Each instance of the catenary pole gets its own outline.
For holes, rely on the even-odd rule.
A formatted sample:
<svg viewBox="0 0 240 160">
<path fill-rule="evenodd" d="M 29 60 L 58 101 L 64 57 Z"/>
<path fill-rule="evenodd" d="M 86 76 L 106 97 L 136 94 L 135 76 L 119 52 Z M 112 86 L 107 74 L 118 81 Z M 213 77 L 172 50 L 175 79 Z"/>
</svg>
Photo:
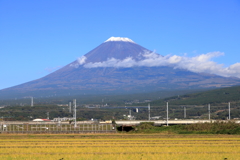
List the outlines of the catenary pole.
<svg viewBox="0 0 240 160">
<path fill-rule="evenodd" d="M 168 125 L 168 101 L 167 103 L 167 127 Z"/>
<path fill-rule="evenodd" d="M 31 106 L 32 108 L 34 104 L 33 101 L 33 97 L 31 97 Z"/>
<path fill-rule="evenodd" d="M 210 120 L 210 104 L 208 104 L 209 117 L 209 122 Z"/>
<path fill-rule="evenodd" d="M 71 110 L 71 103 L 70 101 L 68 107 L 69 105 L 69 113 L 73 112 Z"/>
<path fill-rule="evenodd" d="M 184 118 L 186 118 L 186 107 L 184 105 Z"/>
<path fill-rule="evenodd" d="M 150 104 L 148 104 L 148 119 L 150 122 Z"/>
<path fill-rule="evenodd" d="M 228 105 L 229 109 L 229 118 L 228 116 L 229 120 L 231 119 L 230 112 L 230 106 L 231 108 L 230 103 L 229 101 Z"/>
<path fill-rule="evenodd" d="M 74 115 L 73 116 L 74 120 L 75 124 L 74 122 L 74 127 L 76 127 L 76 99 L 73 100 L 74 110 Z"/>
</svg>

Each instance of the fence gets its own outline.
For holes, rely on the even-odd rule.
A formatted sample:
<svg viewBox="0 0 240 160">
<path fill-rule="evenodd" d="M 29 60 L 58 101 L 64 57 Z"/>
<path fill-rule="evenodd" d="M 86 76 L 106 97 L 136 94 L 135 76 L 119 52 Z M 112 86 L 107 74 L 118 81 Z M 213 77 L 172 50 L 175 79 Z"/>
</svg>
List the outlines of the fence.
<svg viewBox="0 0 240 160">
<path fill-rule="evenodd" d="M 76 124 L 76 126 L 73 124 L 63 124 L 59 123 L 51 124 L 50 123 L 44 124 L 38 124 L 40 123 L 32 124 L 7 124 L 2 123 L 1 125 L 0 123 L 0 132 L 3 133 L 47 133 L 51 134 L 66 133 L 109 133 L 116 132 L 116 130 L 115 125 L 111 124 Z"/>
</svg>

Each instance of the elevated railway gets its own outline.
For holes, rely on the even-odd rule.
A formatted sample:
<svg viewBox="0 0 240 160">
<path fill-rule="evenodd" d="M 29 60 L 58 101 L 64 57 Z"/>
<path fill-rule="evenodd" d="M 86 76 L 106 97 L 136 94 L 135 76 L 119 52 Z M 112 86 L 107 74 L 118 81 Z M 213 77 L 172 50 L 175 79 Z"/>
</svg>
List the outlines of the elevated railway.
<svg viewBox="0 0 240 160">
<path fill-rule="evenodd" d="M 125 126 L 132 126 L 139 125 L 141 123 L 146 122 L 150 122 L 154 123 L 155 126 L 170 125 L 185 125 L 189 124 L 206 123 L 213 123 L 219 121 L 217 122 L 222 122 L 226 123 L 230 121 L 228 120 L 199 120 L 188 119 L 184 120 L 167 120 L 169 121 L 165 120 L 131 120 L 133 121 L 129 120 L 125 121 L 124 120 L 120 121 L 116 121 L 116 124 L 120 126 L 124 125 Z M 240 123 L 240 120 L 234 120 L 231 122 Z"/>
<path fill-rule="evenodd" d="M 155 126 L 170 125 L 180 125 L 189 124 L 204 123 L 208 123 L 217 121 L 215 120 L 167 120 L 169 121 L 165 120 L 135 120 L 131 121 L 130 120 L 126 121 L 116 121 L 116 124 L 119 125 L 139 125 L 141 123 L 146 122 L 150 122 L 154 123 Z"/>
</svg>

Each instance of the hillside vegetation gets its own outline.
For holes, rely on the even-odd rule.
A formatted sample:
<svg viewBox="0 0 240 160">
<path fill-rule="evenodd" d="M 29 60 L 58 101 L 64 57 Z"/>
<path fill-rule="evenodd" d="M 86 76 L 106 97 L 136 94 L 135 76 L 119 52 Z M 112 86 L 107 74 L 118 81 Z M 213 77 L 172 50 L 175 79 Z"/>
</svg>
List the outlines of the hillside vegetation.
<svg viewBox="0 0 240 160">
<path fill-rule="evenodd" d="M 202 123 L 186 125 L 179 125 L 169 126 L 165 126 L 157 127 L 159 126 L 154 126 L 154 123 L 150 122 L 144 122 L 139 125 L 140 126 L 136 126 L 129 132 L 132 133 L 168 133 L 187 134 L 238 134 L 239 136 L 240 132 L 240 124 L 235 123 L 230 121 L 226 123 L 224 122 L 216 121 L 218 122 L 210 123 Z"/>
<path fill-rule="evenodd" d="M 102 120 L 117 119 L 115 120 L 124 119 L 128 119 L 128 114 L 131 114 L 137 120 L 148 120 L 148 104 L 151 104 L 151 117 L 159 117 L 160 120 L 166 119 L 166 101 L 169 101 L 169 110 L 168 114 L 170 119 L 209 119 L 208 103 L 211 105 L 211 119 L 215 119 L 220 120 L 229 118 L 228 102 L 231 102 L 231 119 L 240 119 L 240 86 L 234 86 L 236 87 L 225 88 L 189 94 L 184 94 L 176 90 L 175 96 L 168 98 L 166 98 L 168 94 L 173 95 L 173 92 L 166 92 L 165 99 L 153 100 L 157 99 L 157 95 L 164 96 L 164 92 L 158 92 L 146 94 L 146 96 L 143 94 L 128 95 L 128 97 L 115 95 L 110 96 L 91 96 L 87 97 L 80 96 L 76 98 L 78 103 L 77 112 L 77 118 L 80 120 L 86 120 L 95 119 Z M 26 101 L 20 104 L 20 100 L 12 100 L 13 105 L 10 104 L 5 107 L 0 109 L 1 113 L 0 116 L 5 120 L 31 120 L 37 118 L 47 118 L 47 112 L 49 112 L 50 119 L 61 117 L 73 117 L 73 112 L 69 113 L 69 109 L 66 105 L 62 106 L 56 104 L 66 104 L 75 97 L 66 97 L 57 100 L 45 99 L 40 102 L 39 99 L 34 99 L 36 103 L 33 108 L 25 104 L 30 103 L 30 99 L 23 99 Z M 126 102 L 133 102 L 135 98 L 138 99 L 140 103 L 130 104 L 126 104 Z M 143 103 L 143 101 L 148 99 L 152 102 Z M 186 115 L 184 115 L 184 108 L 186 111 Z M 2 103 L 9 102 L 7 101 L 2 101 Z M 105 105 L 108 107 L 101 107 Z M 136 110 L 138 107 L 138 113 Z"/>
<path fill-rule="evenodd" d="M 171 102 L 171 104 L 176 105 L 195 105 L 214 104 L 220 104 L 224 103 L 229 102 L 236 104 L 238 104 L 240 101 L 240 86 L 234 86 L 236 87 L 231 87 L 218 89 L 206 91 L 195 93 L 177 96 L 172 97 L 159 100 L 151 102 L 152 105 L 161 105 L 165 103 L 167 101 Z"/>
</svg>

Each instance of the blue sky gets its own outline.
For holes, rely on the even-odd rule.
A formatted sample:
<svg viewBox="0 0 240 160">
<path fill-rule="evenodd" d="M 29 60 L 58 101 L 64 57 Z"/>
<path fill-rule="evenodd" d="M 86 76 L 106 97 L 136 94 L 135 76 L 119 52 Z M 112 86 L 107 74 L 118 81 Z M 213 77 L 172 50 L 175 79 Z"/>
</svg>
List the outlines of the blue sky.
<svg viewBox="0 0 240 160">
<path fill-rule="evenodd" d="M 211 58 L 212 64 L 222 64 L 225 68 L 240 62 L 240 0 L 150 0 L 146 1 L 124 0 L 67 0 L 0 0 L 0 89 L 9 87 L 40 78 L 50 73 L 60 67 L 68 64 L 80 57 L 99 45 L 112 36 L 121 37 L 128 37 L 140 45 L 150 50 L 154 50 L 158 53 L 165 56 L 170 55 L 184 56 L 189 58 L 194 57 L 211 52 L 222 52 L 221 56 L 216 56 Z"/>
</svg>

